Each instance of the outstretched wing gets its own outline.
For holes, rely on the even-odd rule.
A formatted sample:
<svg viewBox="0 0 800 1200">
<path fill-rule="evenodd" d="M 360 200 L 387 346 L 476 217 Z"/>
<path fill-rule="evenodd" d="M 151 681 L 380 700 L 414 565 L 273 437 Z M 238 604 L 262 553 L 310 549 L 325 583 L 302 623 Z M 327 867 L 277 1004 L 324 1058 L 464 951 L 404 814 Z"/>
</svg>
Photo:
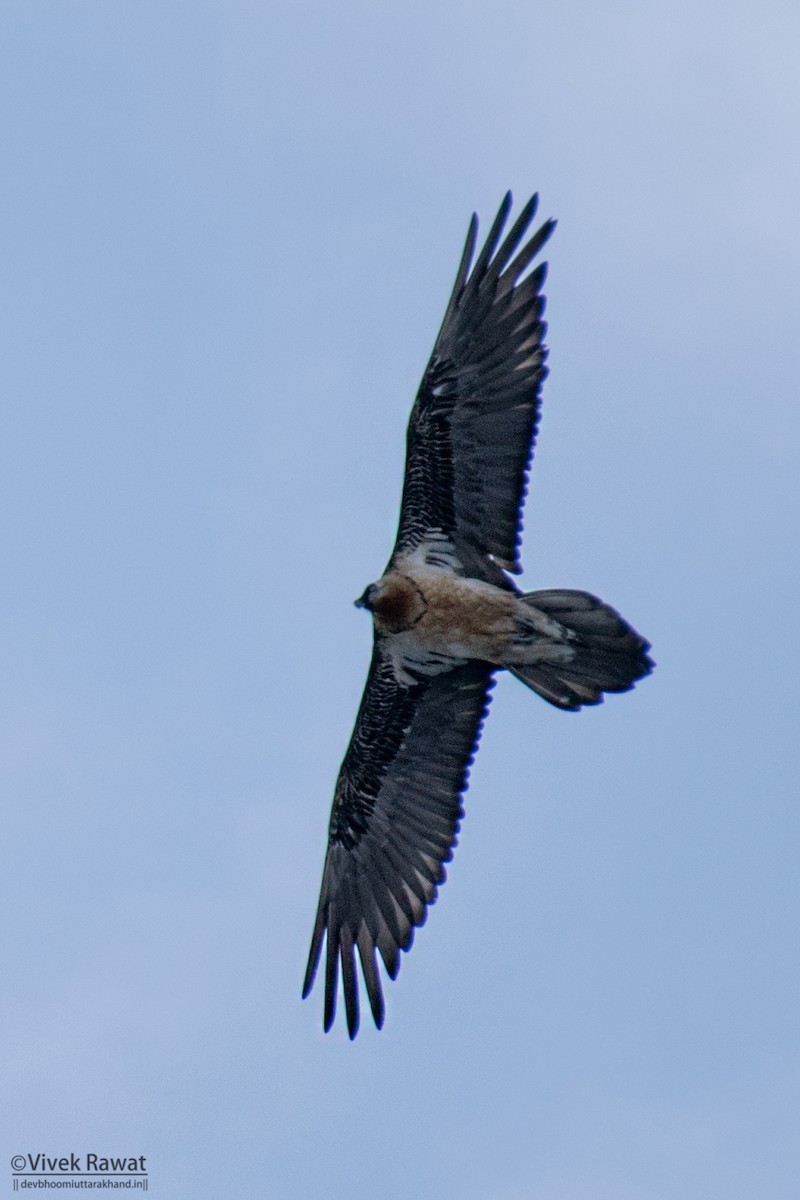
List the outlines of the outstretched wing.
<svg viewBox="0 0 800 1200">
<path fill-rule="evenodd" d="M 312 989 L 325 934 L 327 938 L 324 1026 L 329 1031 L 335 1016 L 339 963 L 341 967 L 349 1035 L 355 1037 L 359 1023 L 359 989 L 355 957 L 356 946 L 375 1024 L 382 1027 L 384 1007 L 376 949 L 390 978 L 397 977 L 400 951 L 411 948 L 414 927 L 422 924 L 445 876 L 444 863 L 450 859 L 463 813 L 461 799 L 488 705 L 493 673 L 485 663 L 468 663 L 405 688 L 396 682 L 391 664 L 382 657 L 378 639 L 357 720 L 336 786 L 320 897 L 302 996 Z"/>
<path fill-rule="evenodd" d="M 529 200 L 503 242 L 499 244 L 512 202 L 508 192 L 475 264 L 470 268 L 477 237 L 477 216 L 473 216 L 455 283 L 444 320 L 412 410 L 408 428 L 406 470 L 399 528 L 393 558 L 439 532 L 450 538 L 468 572 L 497 581 L 498 572 L 489 559 L 512 573 L 520 573 L 521 512 L 538 420 L 541 384 L 546 376 L 542 290 L 547 264 L 523 274 L 552 232 L 556 222 L 548 220 L 522 245 L 536 211 L 538 196 Z"/>
</svg>

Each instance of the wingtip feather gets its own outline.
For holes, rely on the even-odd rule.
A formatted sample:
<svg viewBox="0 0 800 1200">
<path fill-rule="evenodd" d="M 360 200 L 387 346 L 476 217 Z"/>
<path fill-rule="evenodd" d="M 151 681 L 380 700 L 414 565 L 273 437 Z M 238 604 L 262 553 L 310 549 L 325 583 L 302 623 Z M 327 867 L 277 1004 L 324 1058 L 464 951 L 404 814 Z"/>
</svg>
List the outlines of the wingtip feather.
<svg viewBox="0 0 800 1200">
<path fill-rule="evenodd" d="M 313 987 L 319 963 L 325 922 L 324 923 L 323 905 L 321 899 L 317 912 L 302 990 L 302 999 L 307 998 Z"/>
<path fill-rule="evenodd" d="M 357 1035 L 360 1022 L 358 984 L 356 974 L 354 958 L 354 942 L 349 925 L 343 924 L 340 931 L 340 952 L 342 971 L 342 981 L 345 1001 L 346 1017 L 349 1037 L 352 1041 Z"/>
</svg>

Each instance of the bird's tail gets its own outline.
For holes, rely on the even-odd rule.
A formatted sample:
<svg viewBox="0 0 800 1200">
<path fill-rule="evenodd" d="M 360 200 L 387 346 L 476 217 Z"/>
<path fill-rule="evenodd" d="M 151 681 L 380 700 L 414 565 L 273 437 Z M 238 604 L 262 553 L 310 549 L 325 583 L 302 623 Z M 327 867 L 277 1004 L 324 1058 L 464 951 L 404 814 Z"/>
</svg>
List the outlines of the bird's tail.
<svg viewBox="0 0 800 1200">
<path fill-rule="evenodd" d="M 520 595 L 517 600 L 531 609 L 539 635 L 531 644 L 531 663 L 508 663 L 510 670 L 524 683 L 553 705 L 570 710 L 602 702 L 603 693 L 628 691 L 635 682 L 649 673 L 654 665 L 648 655 L 649 643 L 627 624 L 614 609 L 588 593 L 569 590 L 545 590 Z M 546 641 L 554 651 L 544 659 L 536 652 L 535 645 L 543 649 L 541 635 L 547 628 Z"/>
</svg>

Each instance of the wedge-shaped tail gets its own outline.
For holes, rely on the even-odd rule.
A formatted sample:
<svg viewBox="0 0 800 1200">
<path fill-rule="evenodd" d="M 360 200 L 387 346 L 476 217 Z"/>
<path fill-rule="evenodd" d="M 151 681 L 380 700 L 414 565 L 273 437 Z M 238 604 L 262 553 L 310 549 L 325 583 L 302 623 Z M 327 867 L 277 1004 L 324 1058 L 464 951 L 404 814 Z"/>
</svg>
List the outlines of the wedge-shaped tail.
<svg viewBox="0 0 800 1200">
<path fill-rule="evenodd" d="M 589 593 L 570 590 L 545 590 L 523 594 L 517 598 L 559 624 L 563 629 L 563 638 L 570 651 L 567 662 L 539 662 L 529 665 L 514 665 L 509 668 L 519 679 L 550 703 L 562 709 L 575 710 L 582 706 L 601 703 L 605 692 L 626 692 L 640 679 L 650 673 L 654 664 L 648 655 L 649 643 L 627 624 L 615 610 Z"/>
</svg>

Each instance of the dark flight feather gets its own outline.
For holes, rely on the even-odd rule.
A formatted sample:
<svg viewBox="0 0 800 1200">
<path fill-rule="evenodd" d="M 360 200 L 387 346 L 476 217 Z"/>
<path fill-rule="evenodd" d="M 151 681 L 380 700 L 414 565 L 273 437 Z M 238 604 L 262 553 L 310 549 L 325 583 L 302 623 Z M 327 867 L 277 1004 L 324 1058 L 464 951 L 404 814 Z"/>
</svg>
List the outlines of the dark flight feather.
<svg viewBox="0 0 800 1200">
<path fill-rule="evenodd" d="M 337 782 L 320 898 L 303 990 L 305 997 L 312 987 L 326 937 L 324 1026 L 327 1032 L 334 1020 L 340 965 L 349 1033 L 354 1038 L 359 1024 L 359 992 L 355 958 L 356 947 L 375 1024 L 383 1025 L 384 1005 L 375 952 L 379 953 L 389 976 L 394 979 L 399 968 L 399 952 L 410 947 L 415 927 L 421 925 L 445 875 L 444 863 L 450 859 L 463 812 L 461 799 L 488 705 L 493 671 L 484 663 L 469 663 L 405 688 L 396 682 L 391 664 L 383 659 L 378 638 L 359 715 Z"/>
<path fill-rule="evenodd" d="M 471 271 L 469 266 L 476 244 L 477 222 L 473 216 L 451 298 L 409 420 L 405 479 L 398 534 L 391 562 L 436 532 L 449 536 L 468 574 L 504 586 L 509 586 L 497 565 L 518 574 L 521 515 L 539 414 L 541 385 L 546 375 L 542 287 L 547 273 L 544 263 L 527 276 L 523 274 L 555 228 L 555 221 L 545 222 L 524 245 L 523 240 L 536 212 L 537 196 L 526 205 L 503 242 L 499 243 L 512 204 L 508 193 Z"/>
</svg>

